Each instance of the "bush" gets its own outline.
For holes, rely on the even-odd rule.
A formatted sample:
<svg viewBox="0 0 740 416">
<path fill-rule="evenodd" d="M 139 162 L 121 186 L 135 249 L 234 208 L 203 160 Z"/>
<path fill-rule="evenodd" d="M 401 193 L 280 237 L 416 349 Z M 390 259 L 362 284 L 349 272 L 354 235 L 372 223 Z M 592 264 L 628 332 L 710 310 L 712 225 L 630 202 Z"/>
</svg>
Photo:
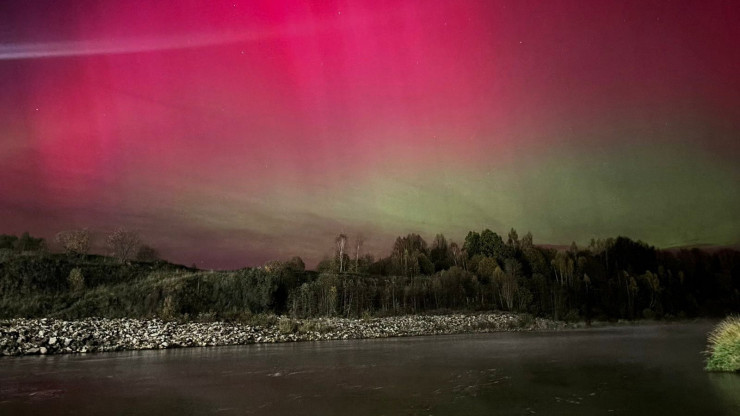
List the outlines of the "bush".
<svg viewBox="0 0 740 416">
<path fill-rule="evenodd" d="M 55 238 L 56 242 L 61 246 L 68 255 L 86 255 L 90 248 L 90 235 L 88 229 L 83 229 L 79 230 L 73 230 L 63 231 L 57 234 Z"/>
<path fill-rule="evenodd" d="M 171 320 L 177 315 L 176 311 L 175 302 L 172 297 L 168 295 L 165 298 L 161 309 L 160 316 L 163 320 Z"/>
<path fill-rule="evenodd" d="M 529 314 L 523 314 L 519 316 L 519 320 L 518 324 L 519 328 L 526 329 L 532 328 L 536 325 L 536 321 L 533 315 Z"/>
<path fill-rule="evenodd" d="M 278 329 L 280 333 L 285 335 L 297 333 L 299 329 L 299 323 L 289 318 L 281 317 L 278 322 Z"/>
<path fill-rule="evenodd" d="M 78 293 L 84 290 L 85 286 L 85 282 L 84 277 L 80 268 L 73 268 L 70 272 L 68 278 L 69 287 L 72 292 L 76 292 Z"/>
<path fill-rule="evenodd" d="M 714 328 L 710 334 L 708 339 L 709 343 L 708 353 L 710 355 L 707 361 L 706 371 L 720 371 L 735 372 L 740 371 L 740 317 L 728 317 Z"/>
</svg>

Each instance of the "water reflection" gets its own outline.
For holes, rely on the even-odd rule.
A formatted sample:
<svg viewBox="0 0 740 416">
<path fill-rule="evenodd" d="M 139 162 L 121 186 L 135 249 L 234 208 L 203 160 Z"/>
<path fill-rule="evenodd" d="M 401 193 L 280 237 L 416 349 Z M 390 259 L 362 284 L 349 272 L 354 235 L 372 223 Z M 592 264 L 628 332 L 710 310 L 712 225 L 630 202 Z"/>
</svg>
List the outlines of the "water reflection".
<svg viewBox="0 0 740 416">
<path fill-rule="evenodd" d="M 728 408 L 734 409 L 735 413 L 733 414 L 740 414 L 740 374 L 736 373 L 732 374 L 724 373 L 713 373 L 708 375 L 709 380 L 714 388 L 716 393 L 721 398 Z"/>
<path fill-rule="evenodd" d="M 0 360 L 0 414 L 174 414 L 346 414 L 361 415 L 432 414 L 436 415 L 545 414 L 678 414 L 732 414 L 738 407 L 740 376 L 709 374 L 702 371 L 705 336 L 711 324 L 696 324 L 595 329 L 555 333 L 514 333 L 289 344 L 118 353 L 82 356 L 34 357 Z"/>
</svg>

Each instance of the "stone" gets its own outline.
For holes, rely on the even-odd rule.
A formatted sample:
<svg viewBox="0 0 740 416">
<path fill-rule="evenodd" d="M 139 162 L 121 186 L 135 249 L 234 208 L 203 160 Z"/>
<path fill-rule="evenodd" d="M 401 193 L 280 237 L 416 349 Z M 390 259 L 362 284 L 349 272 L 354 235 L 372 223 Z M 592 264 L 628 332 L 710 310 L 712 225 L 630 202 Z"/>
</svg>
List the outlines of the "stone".
<svg viewBox="0 0 740 416">
<path fill-rule="evenodd" d="M 57 341 L 57 338 L 55 337 L 51 337 L 49 340 L 49 345 L 55 345 Z"/>
</svg>

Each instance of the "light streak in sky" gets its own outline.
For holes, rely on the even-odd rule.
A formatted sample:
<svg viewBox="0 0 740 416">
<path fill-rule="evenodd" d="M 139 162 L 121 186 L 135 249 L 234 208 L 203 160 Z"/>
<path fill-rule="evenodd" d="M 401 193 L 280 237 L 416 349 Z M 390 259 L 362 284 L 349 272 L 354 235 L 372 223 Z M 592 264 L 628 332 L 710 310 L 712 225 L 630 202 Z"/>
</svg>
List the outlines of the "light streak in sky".
<svg viewBox="0 0 740 416">
<path fill-rule="evenodd" d="M 164 35 L 145 37 L 133 37 L 113 39 L 71 40 L 45 42 L 0 44 L 0 60 L 13 60 L 92 56 L 105 55 L 116 55 L 157 52 L 161 51 L 205 48 L 214 46 L 253 42 L 284 37 L 295 37 L 313 34 L 322 29 L 332 29 L 327 25 L 301 25 L 293 24 L 265 30 L 254 30 L 242 33 L 228 32 Z"/>
</svg>

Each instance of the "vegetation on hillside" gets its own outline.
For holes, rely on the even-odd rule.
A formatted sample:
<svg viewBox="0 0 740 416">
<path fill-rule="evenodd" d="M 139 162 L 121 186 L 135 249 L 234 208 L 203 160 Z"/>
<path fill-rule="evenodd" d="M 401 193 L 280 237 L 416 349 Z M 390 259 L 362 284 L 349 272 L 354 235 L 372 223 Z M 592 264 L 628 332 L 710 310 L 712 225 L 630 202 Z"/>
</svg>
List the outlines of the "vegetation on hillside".
<svg viewBox="0 0 740 416">
<path fill-rule="evenodd" d="M 491 230 L 469 233 L 462 245 L 447 241 L 443 235 L 437 235 L 431 245 L 416 233 L 397 238 L 388 256 L 377 259 L 361 251 L 363 240 L 340 235 L 335 241 L 335 254 L 320 263 L 316 272 L 306 270 L 300 257 L 235 271 L 208 272 L 160 261 L 155 249 L 142 244 L 138 236 L 120 228 L 107 239 L 112 257 L 89 255 L 89 232 L 66 232 L 58 237 L 63 253 L 50 253 L 43 240 L 28 236 L 0 236 L 0 317 L 56 317 L 71 319 L 89 316 L 112 317 L 160 317 L 186 319 L 232 319 L 262 313 L 289 314 L 296 317 L 393 315 L 440 311 L 507 310 L 566 320 L 598 320 L 719 316 L 740 311 L 740 252 L 725 249 L 710 253 L 698 250 L 663 251 L 626 237 L 592 241 L 588 247 L 559 250 L 536 246 L 530 233 L 520 238 L 512 228 L 506 240 Z"/>
</svg>

